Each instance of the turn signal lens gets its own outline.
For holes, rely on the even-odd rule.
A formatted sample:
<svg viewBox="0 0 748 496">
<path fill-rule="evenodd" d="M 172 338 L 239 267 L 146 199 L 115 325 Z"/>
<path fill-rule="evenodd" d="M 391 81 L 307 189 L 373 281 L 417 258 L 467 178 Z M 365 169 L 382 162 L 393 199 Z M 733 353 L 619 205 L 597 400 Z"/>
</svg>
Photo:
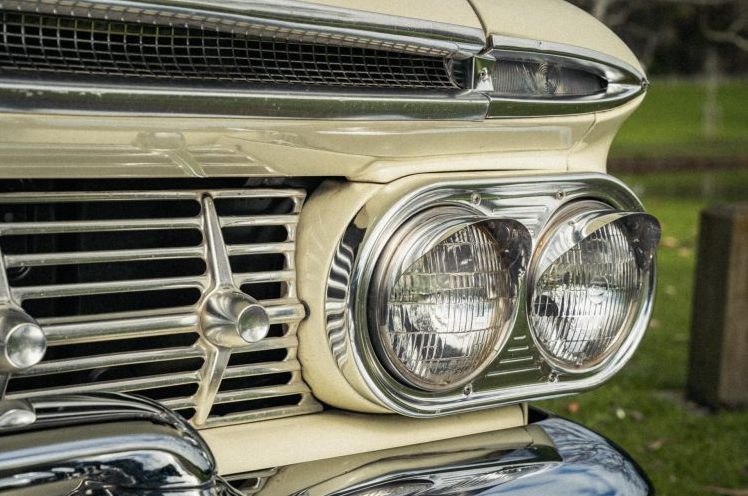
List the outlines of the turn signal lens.
<svg viewBox="0 0 748 496">
<path fill-rule="evenodd" d="M 605 79 L 593 73 L 548 62 L 497 60 L 493 70 L 493 86 L 495 95 L 531 98 L 574 96 L 582 96 L 591 95 L 605 91 L 608 83 Z"/>
<path fill-rule="evenodd" d="M 439 215 L 406 224 L 393 241 L 398 245 L 392 249 L 387 262 L 380 267 L 379 275 L 382 281 L 373 304 L 377 312 L 371 336 L 380 359 L 392 375 L 409 385 L 426 390 L 443 390 L 462 386 L 471 380 L 493 360 L 505 342 L 517 311 L 518 280 L 524 269 L 525 255 L 529 250 L 529 236 L 524 228 L 513 223 L 495 222 L 453 226 L 439 222 Z"/>
<path fill-rule="evenodd" d="M 655 251 L 660 234 L 659 223 L 650 215 L 639 213 L 620 213 L 596 202 L 587 201 L 572 205 L 559 215 L 540 243 L 540 251 L 533 266 L 528 309 L 529 319 L 536 343 L 552 364 L 564 372 L 584 372 L 596 367 L 625 343 L 645 307 L 651 302 L 655 270 Z"/>
</svg>

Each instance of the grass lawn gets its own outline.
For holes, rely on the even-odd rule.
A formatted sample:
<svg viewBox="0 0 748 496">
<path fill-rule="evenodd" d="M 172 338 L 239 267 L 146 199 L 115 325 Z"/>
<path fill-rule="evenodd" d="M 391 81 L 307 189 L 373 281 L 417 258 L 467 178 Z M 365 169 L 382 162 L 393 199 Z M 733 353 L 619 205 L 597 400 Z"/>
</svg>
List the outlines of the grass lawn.
<svg viewBox="0 0 748 496">
<path fill-rule="evenodd" d="M 705 156 L 714 157 L 737 156 L 748 157 L 748 81 L 733 80 L 725 81 L 719 88 L 716 105 L 715 133 L 712 139 L 706 140 L 702 133 L 702 107 L 705 97 L 704 84 L 688 80 L 654 80 L 642 105 L 624 125 L 618 135 L 611 149 L 611 158 Z"/>
<path fill-rule="evenodd" d="M 637 354 L 615 379 L 598 389 L 581 395 L 542 402 L 537 404 L 584 424 L 608 436 L 629 451 L 651 477 L 659 495 L 672 496 L 709 495 L 748 496 L 748 411 L 723 411 L 711 413 L 684 400 L 686 377 L 698 216 L 703 207 L 717 202 L 748 201 L 748 169 L 739 171 L 689 172 L 627 176 L 621 178 L 638 192 L 646 206 L 663 224 L 663 238 L 659 250 L 657 299 L 650 327 Z"/>
</svg>

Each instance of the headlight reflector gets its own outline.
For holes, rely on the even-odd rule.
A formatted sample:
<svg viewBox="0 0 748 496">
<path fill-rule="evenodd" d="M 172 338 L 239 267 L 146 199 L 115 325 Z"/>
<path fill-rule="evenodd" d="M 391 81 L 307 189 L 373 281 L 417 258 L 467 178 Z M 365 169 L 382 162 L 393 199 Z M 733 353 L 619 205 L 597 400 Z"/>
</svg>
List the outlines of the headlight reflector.
<svg viewBox="0 0 748 496">
<path fill-rule="evenodd" d="M 659 224 L 652 216 L 640 213 L 620 213 L 598 202 L 584 201 L 568 206 L 557 216 L 550 229 L 539 244 L 540 248 L 533 265 L 528 308 L 529 321 L 538 347 L 555 367 L 566 372 L 586 372 L 596 367 L 623 345 L 641 314 L 641 310 L 651 301 L 655 272 L 654 260 L 656 247 L 660 234 Z"/>
<path fill-rule="evenodd" d="M 410 386 L 433 391 L 447 390 L 466 384 L 482 371 L 495 357 L 505 342 L 517 313 L 518 301 L 518 281 L 523 271 L 530 246 L 529 233 L 517 223 L 500 221 L 469 223 L 462 218 L 458 220 L 444 208 L 419 216 L 404 225 L 389 244 L 377 269 L 370 307 L 376 313 L 372 323 L 372 340 L 380 360 L 394 377 Z"/>
</svg>

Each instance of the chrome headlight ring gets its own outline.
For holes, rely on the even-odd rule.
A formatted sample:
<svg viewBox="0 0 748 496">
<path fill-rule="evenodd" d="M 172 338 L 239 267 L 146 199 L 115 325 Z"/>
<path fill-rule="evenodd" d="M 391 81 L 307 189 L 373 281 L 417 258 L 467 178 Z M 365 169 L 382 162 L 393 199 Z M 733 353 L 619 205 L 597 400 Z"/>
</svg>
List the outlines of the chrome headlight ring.
<svg viewBox="0 0 748 496">
<path fill-rule="evenodd" d="M 584 370 L 570 370 L 549 359 L 533 334 L 529 316 L 526 311 L 528 290 L 525 271 L 533 251 L 532 265 L 537 265 L 538 246 L 552 225 L 552 220 L 562 207 L 589 200 L 597 202 L 618 219 L 641 219 L 642 206 L 635 195 L 621 182 L 602 174 L 544 176 L 477 181 L 467 180 L 430 184 L 391 201 L 378 201 L 376 208 L 364 208 L 349 226 L 331 268 L 327 296 L 327 330 L 330 348 L 342 375 L 362 396 L 374 400 L 392 411 L 407 415 L 425 417 L 472 410 L 530 399 L 558 396 L 596 387 L 617 372 L 630 358 L 644 333 L 651 312 L 654 275 L 644 287 L 626 337 L 616 342 L 613 350 L 591 367 Z M 513 227 L 518 234 L 515 246 L 527 246 L 516 279 L 519 311 L 509 318 L 507 335 L 497 341 L 499 349 L 468 380 L 429 389 L 395 371 L 390 357 L 385 357 L 377 328 L 383 317 L 377 302 L 383 299 L 376 289 L 382 285 L 383 271 L 392 250 L 409 231 L 402 229 L 409 221 L 438 211 L 449 211 L 449 221 L 441 220 L 439 232 L 413 252 L 423 254 L 451 234 L 468 225 L 490 222 Z M 654 263 L 653 249 L 649 249 L 650 263 Z M 410 255 L 409 261 L 417 259 L 417 255 Z M 398 278 L 391 274 L 389 281 Z"/>
</svg>

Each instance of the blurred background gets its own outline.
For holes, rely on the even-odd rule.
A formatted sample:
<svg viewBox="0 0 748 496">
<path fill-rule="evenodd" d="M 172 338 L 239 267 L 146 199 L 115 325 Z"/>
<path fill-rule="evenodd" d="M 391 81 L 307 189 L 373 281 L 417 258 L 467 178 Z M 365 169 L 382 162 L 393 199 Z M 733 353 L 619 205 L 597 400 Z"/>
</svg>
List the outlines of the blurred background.
<svg viewBox="0 0 748 496">
<path fill-rule="evenodd" d="M 748 203 L 748 0 L 571 0 L 613 29 L 632 49 L 643 63 L 652 84 L 641 108 L 625 123 L 611 149 L 609 171 L 629 184 L 639 194 L 647 209 L 662 222 L 663 235 L 658 254 L 659 280 L 653 319 L 638 353 L 618 377 L 600 389 L 574 397 L 543 402 L 539 405 L 581 422 L 611 438 L 630 452 L 652 478 L 659 495 L 674 496 L 705 495 L 748 496 L 748 408 L 709 408 L 691 401 L 686 393 L 691 325 L 694 295 L 696 256 L 700 210 L 717 203 Z M 748 322 L 744 322 L 743 332 L 748 334 Z"/>
</svg>

